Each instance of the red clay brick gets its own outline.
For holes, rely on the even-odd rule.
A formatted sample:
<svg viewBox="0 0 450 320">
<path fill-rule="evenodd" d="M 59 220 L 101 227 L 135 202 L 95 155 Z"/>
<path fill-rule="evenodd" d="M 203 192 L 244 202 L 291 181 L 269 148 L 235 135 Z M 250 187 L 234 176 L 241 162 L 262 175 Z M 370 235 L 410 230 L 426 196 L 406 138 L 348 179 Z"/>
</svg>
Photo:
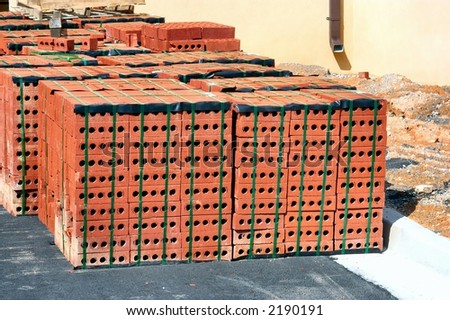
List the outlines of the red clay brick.
<svg viewBox="0 0 450 320">
<path fill-rule="evenodd" d="M 301 218 L 302 218 L 300 226 L 304 226 L 309 227 L 319 226 L 320 222 L 320 218 L 321 216 L 320 211 L 306 211 L 301 213 Z M 284 221 L 285 221 L 284 228 L 298 228 L 298 212 L 290 211 L 286 213 Z M 334 211 L 325 211 L 322 215 L 322 226 L 333 226 L 334 222 Z"/>
<path fill-rule="evenodd" d="M 163 235 L 161 231 L 153 233 L 145 233 L 141 234 L 141 251 L 145 252 L 149 250 L 160 250 L 164 247 Z M 165 242 L 166 250 L 175 250 L 181 248 L 181 233 L 168 232 Z M 130 248 L 132 251 L 137 250 L 139 242 L 137 235 L 130 235 Z"/>
<path fill-rule="evenodd" d="M 258 230 L 273 229 L 275 226 L 275 214 L 256 214 L 253 226 L 254 230 Z M 251 229 L 251 215 L 247 214 L 233 214 L 232 221 L 233 219 L 233 230 L 240 231 L 247 231 Z M 278 219 L 278 223 L 280 228 L 284 227 L 285 216 L 279 214 Z"/>
<path fill-rule="evenodd" d="M 169 201 L 168 204 L 167 214 L 165 209 L 165 205 L 163 201 L 157 202 L 151 201 L 153 202 L 144 202 L 142 205 L 142 218 L 154 218 L 152 217 L 159 218 L 164 217 L 165 213 L 169 217 L 179 217 L 181 214 L 181 206 L 180 202 L 176 201 Z M 140 207 L 138 202 L 134 202 L 129 204 L 130 208 L 130 218 L 138 218 L 139 214 Z"/>
<path fill-rule="evenodd" d="M 157 218 L 154 217 L 150 218 L 146 218 L 142 219 L 141 230 L 141 234 L 158 234 L 162 235 L 165 225 L 164 218 Z M 167 234 L 178 234 L 180 231 L 180 217 L 167 217 L 167 226 L 166 228 Z M 139 222 L 137 218 L 133 218 L 128 220 L 129 224 L 129 235 L 137 235 L 139 232 Z"/>
<path fill-rule="evenodd" d="M 240 51 L 240 40 L 238 39 L 207 39 L 209 40 L 205 40 L 205 51 L 218 52 Z"/>
<path fill-rule="evenodd" d="M 219 230 L 220 224 L 219 218 L 218 214 L 213 214 L 211 215 L 194 215 L 192 218 L 192 229 L 194 233 L 198 231 L 209 230 Z M 222 219 L 221 228 L 224 230 L 231 228 L 232 220 L 232 213 L 222 214 Z M 190 226 L 191 217 L 187 215 L 183 215 L 181 218 L 181 230 L 186 233 L 189 230 Z"/>
<path fill-rule="evenodd" d="M 214 198 L 204 198 L 200 196 L 196 200 L 194 197 L 193 204 L 193 208 L 192 212 L 195 216 L 199 216 L 215 214 L 218 215 L 220 206 L 222 208 L 222 214 L 232 214 L 232 201 L 230 196 L 223 196 L 221 206 L 220 204 L 218 196 Z M 190 215 L 191 211 L 191 205 L 189 199 L 182 199 L 181 204 L 181 215 L 186 216 Z"/>
<path fill-rule="evenodd" d="M 182 252 L 184 260 L 188 260 L 190 256 L 192 256 L 192 261 L 214 261 L 218 260 L 218 256 L 219 256 L 217 247 L 197 247 L 192 250 L 190 255 L 189 248 L 182 248 Z M 226 261 L 230 261 L 232 258 L 232 246 L 225 246 L 221 248 L 221 260 Z"/>
<path fill-rule="evenodd" d="M 191 240 L 189 231 L 182 232 L 181 237 L 182 248 L 189 248 L 190 241 L 193 248 L 200 248 L 207 247 L 214 248 L 212 247 L 218 248 L 219 242 L 219 235 L 218 230 L 214 228 L 214 229 L 195 230 L 195 232 L 192 232 L 192 240 Z M 228 246 L 232 244 L 232 233 L 231 229 L 224 228 L 221 232 L 221 245 Z"/>
<path fill-rule="evenodd" d="M 365 209 L 360 209 L 348 210 L 347 215 L 347 224 L 352 226 L 367 225 L 368 221 L 369 213 L 367 208 L 363 208 Z M 372 208 L 371 222 L 378 225 L 382 223 L 383 212 L 383 208 Z M 344 224 L 345 214 L 345 210 L 337 210 L 335 213 L 335 223 L 337 227 L 342 227 Z"/>
<path fill-rule="evenodd" d="M 316 196 L 307 196 L 303 197 L 302 208 L 303 211 L 313 211 L 317 212 L 321 210 L 322 203 L 321 194 Z M 334 211 L 336 208 L 336 196 L 325 196 L 323 204 L 324 211 Z M 298 212 L 299 206 L 299 196 L 295 197 L 289 197 L 287 201 L 288 206 L 287 207 L 288 212 L 295 211 L 293 212 Z"/>
<path fill-rule="evenodd" d="M 348 239 L 345 244 L 346 248 L 344 249 L 349 250 L 360 250 L 365 248 L 366 243 L 366 239 L 362 239 Z M 379 237 L 375 238 L 370 239 L 368 244 L 370 249 L 375 249 L 382 250 L 383 248 L 383 238 Z M 341 250 L 343 245 L 343 241 L 341 240 L 335 240 L 335 250 Z"/>
<path fill-rule="evenodd" d="M 142 250 L 140 254 L 141 256 L 140 261 L 145 263 L 146 262 L 160 262 L 164 259 L 167 261 L 180 261 L 184 260 L 182 256 L 182 252 L 181 248 L 167 248 L 165 255 L 161 249 L 153 250 Z M 134 263 L 138 262 L 138 250 L 132 250 L 129 252 L 130 256 L 130 263 Z"/>
<path fill-rule="evenodd" d="M 257 244 L 255 243 L 252 254 L 255 256 L 259 256 L 272 255 L 273 253 L 273 244 Z M 242 258 L 247 257 L 250 255 L 250 249 L 249 245 L 233 245 L 233 259 L 238 259 Z M 285 252 L 284 244 L 282 243 L 278 243 L 276 249 L 276 255 L 283 255 Z"/>
<path fill-rule="evenodd" d="M 300 246 L 299 251 L 302 253 L 309 253 L 316 252 L 317 250 L 318 245 L 317 241 L 314 241 L 310 242 L 300 242 Z M 333 241 L 323 241 L 320 243 L 320 247 L 319 252 L 330 252 L 334 251 L 334 246 Z M 285 250 L 286 254 L 293 253 L 297 252 L 297 244 L 296 242 L 290 243 L 285 243 Z"/>
<path fill-rule="evenodd" d="M 267 230 L 255 230 L 253 236 L 253 240 L 255 244 L 272 244 L 274 240 L 274 229 L 269 229 Z M 251 231 L 239 231 L 233 230 L 233 244 L 235 245 L 250 244 L 251 235 Z M 281 227 L 278 231 L 277 241 L 281 243 L 283 242 L 285 237 L 284 231 Z"/>
<path fill-rule="evenodd" d="M 261 199 L 257 197 L 255 200 L 255 213 L 268 214 L 274 214 L 276 211 L 276 202 L 275 198 L 271 199 Z M 244 199 L 235 199 L 235 214 L 251 214 L 252 210 L 252 199 L 247 197 Z M 278 214 L 285 214 L 287 209 L 286 203 L 286 199 L 281 199 L 280 197 L 279 204 Z"/>
<path fill-rule="evenodd" d="M 301 226 L 300 233 L 300 241 L 303 242 L 305 241 L 308 242 L 318 241 L 319 233 L 319 226 L 310 227 L 306 226 Z M 286 228 L 285 231 L 285 243 L 292 243 L 296 242 L 298 237 L 297 228 Z M 321 240 L 326 241 L 333 241 L 333 226 L 322 226 Z"/>
<path fill-rule="evenodd" d="M 361 209 L 368 208 L 369 204 L 369 193 L 359 193 L 361 194 L 348 195 L 348 209 Z M 384 207 L 385 201 L 385 192 L 379 192 L 377 193 L 373 193 L 372 198 L 372 204 L 373 208 L 380 208 Z M 337 194 L 337 207 L 340 211 L 345 208 L 346 196 L 345 194 Z"/>
</svg>

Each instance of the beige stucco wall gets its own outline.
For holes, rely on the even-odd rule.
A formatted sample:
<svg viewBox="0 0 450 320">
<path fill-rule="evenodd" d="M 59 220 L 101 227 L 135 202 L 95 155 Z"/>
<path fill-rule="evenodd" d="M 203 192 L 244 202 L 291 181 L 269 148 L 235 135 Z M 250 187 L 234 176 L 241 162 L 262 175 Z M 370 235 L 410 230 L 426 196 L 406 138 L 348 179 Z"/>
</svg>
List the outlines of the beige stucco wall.
<svg viewBox="0 0 450 320">
<path fill-rule="evenodd" d="M 147 5 L 138 7 L 138 11 L 164 16 L 168 22 L 177 21 L 212 21 L 236 26 L 236 37 L 241 39 L 241 46 L 244 51 L 257 53 L 275 58 L 277 62 L 298 62 L 306 64 L 317 64 L 328 68 L 332 71 L 347 70 L 354 72 L 367 71 L 375 75 L 382 75 L 386 73 L 399 73 L 421 83 L 450 85 L 450 20 L 448 16 L 450 9 L 450 0 L 344 0 L 344 39 L 345 53 L 333 55 L 329 46 L 328 33 L 328 0 L 147 0 Z"/>
</svg>

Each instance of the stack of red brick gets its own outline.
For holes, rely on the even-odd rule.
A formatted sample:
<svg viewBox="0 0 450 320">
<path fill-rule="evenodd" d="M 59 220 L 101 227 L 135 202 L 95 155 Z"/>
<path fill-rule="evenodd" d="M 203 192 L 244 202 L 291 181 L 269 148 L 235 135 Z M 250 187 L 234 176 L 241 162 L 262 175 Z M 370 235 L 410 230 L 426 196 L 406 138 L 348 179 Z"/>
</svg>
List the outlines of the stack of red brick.
<svg viewBox="0 0 450 320">
<path fill-rule="evenodd" d="M 256 91 L 252 93 L 235 93 L 229 94 L 237 112 L 236 129 L 237 150 L 235 159 L 236 175 L 236 219 L 239 213 L 246 209 L 252 211 L 254 225 L 250 229 L 255 237 L 253 241 L 263 241 L 264 237 L 258 234 L 258 221 L 278 221 L 270 232 L 266 231 L 267 246 L 262 250 L 255 245 L 247 254 L 318 252 L 354 249 L 382 248 L 382 209 L 384 205 L 384 187 L 386 140 L 386 101 L 379 102 L 375 97 L 346 90 L 304 90 L 297 92 Z M 271 177 L 272 181 L 267 184 L 266 179 Z M 278 242 L 273 240 L 278 232 Z M 265 210 L 271 204 L 271 212 Z M 353 130 L 349 131 L 350 122 Z M 281 249 L 278 244 L 285 244 Z"/>
<path fill-rule="evenodd" d="M 1 188 L 4 196 L 3 203 L 7 210 L 15 215 L 34 214 L 38 212 L 37 194 L 38 178 L 38 153 L 37 149 L 39 140 L 42 136 L 38 134 L 38 129 L 44 122 L 37 120 L 41 110 L 38 104 L 42 96 L 38 92 L 38 85 L 41 80 L 61 79 L 74 80 L 78 79 L 101 78 L 154 77 L 154 75 L 146 71 L 124 67 L 87 67 L 46 67 L 30 69 L 26 68 L 8 68 L 0 69 L 0 89 L 3 93 L 0 102 L 0 120 L 2 124 L 2 131 L 0 137 L 0 160 L 2 171 Z"/>
<path fill-rule="evenodd" d="M 382 234 L 383 226 L 382 219 L 385 200 L 385 188 L 387 132 L 387 118 L 386 114 L 387 104 L 385 100 L 379 100 L 374 96 L 347 91 L 329 91 L 310 92 L 322 98 L 333 101 L 342 101 L 345 108 L 341 110 L 340 115 L 335 125 L 339 127 L 338 170 L 336 180 L 336 208 L 334 220 L 335 224 L 334 236 L 335 242 L 335 250 L 361 249 L 367 245 L 372 248 L 382 248 L 383 244 Z"/>
<path fill-rule="evenodd" d="M 102 32 L 77 29 L 68 31 L 68 37 L 56 40 L 38 31 L 17 31 L 0 34 L 5 52 L 12 54 L 38 54 L 42 56 L 0 56 L 0 189 L 4 205 L 13 215 L 34 214 L 54 233 L 57 245 L 74 266 L 90 266 L 175 261 L 231 260 L 258 255 L 278 255 L 382 248 L 382 210 L 384 203 L 384 186 L 386 143 L 386 102 L 372 96 L 354 92 L 353 88 L 315 77 L 292 77 L 292 72 L 274 67 L 273 59 L 239 52 L 239 40 L 234 38 L 234 28 L 212 22 L 152 24 L 154 17 L 129 16 L 123 21 L 80 19 L 75 25 L 86 28 L 99 23 L 109 39 L 119 44 L 104 44 Z M 164 53 L 128 55 L 142 52 L 138 42 L 154 51 L 174 51 Z M 98 61 L 81 53 L 95 57 L 110 54 L 118 55 L 97 58 L 104 67 L 85 66 Z"/>
<path fill-rule="evenodd" d="M 141 44 L 142 35 L 142 31 L 143 27 L 148 24 L 145 22 L 140 21 L 136 22 L 109 23 L 104 25 L 106 33 L 106 38 L 115 41 L 119 41 L 125 44 L 130 47 L 135 47 Z"/>
<path fill-rule="evenodd" d="M 265 76 L 260 78 L 253 77 L 245 78 L 215 79 L 192 79 L 189 84 L 198 89 L 209 92 L 240 92 L 269 91 L 291 91 L 307 89 L 334 89 L 351 90 L 356 88 L 349 86 L 342 85 L 324 78 L 300 76 L 282 77 L 275 77 Z"/>
<path fill-rule="evenodd" d="M 209 63 L 213 62 L 218 63 L 246 63 L 271 67 L 274 67 L 274 59 L 254 54 L 251 54 L 238 51 L 224 52 L 208 52 L 179 52 L 169 53 L 139 54 L 131 56 L 108 56 L 98 57 L 99 62 L 105 65 L 124 65 L 132 67 L 141 67 L 162 66 L 182 64 L 188 64 Z"/>
<path fill-rule="evenodd" d="M 235 28 L 233 27 L 211 22 L 172 22 L 174 23 L 154 24 L 148 24 L 143 26 L 142 33 L 142 45 L 156 52 L 201 51 L 214 51 L 218 52 L 229 51 L 240 51 L 240 40 L 235 38 Z"/>
<path fill-rule="evenodd" d="M 109 80 L 78 82 L 43 82 L 39 89 L 45 98 L 41 106 L 46 126 L 42 134 L 53 141 L 44 140 L 40 148 L 42 154 L 40 163 L 48 169 L 42 184 L 48 211 L 54 214 L 56 243 L 74 265 L 124 264 L 141 262 L 175 260 L 217 260 L 219 237 L 221 245 L 221 259 L 231 260 L 231 166 L 220 171 L 218 164 L 220 157 L 231 159 L 231 112 L 226 101 L 188 88 L 184 84 L 170 80 Z M 221 139 L 211 139 L 211 135 L 222 130 L 212 123 L 222 123 L 223 133 Z M 174 108 L 174 104 L 183 105 L 180 109 Z M 203 154 L 205 148 L 209 150 L 208 156 Z M 218 223 L 219 212 L 223 219 Z M 84 249 L 82 243 L 88 243 Z"/>
<path fill-rule="evenodd" d="M 176 79 L 181 81 L 187 83 L 194 79 L 207 79 L 253 77 L 287 77 L 292 75 L 292 72 L 282 68 L 268 67 L 254 64 L 242 63 L 229 63 L 225 64 L 221 63 L 201 63 L 197 64 L 179 64 L 166 66 L 150 67 L 144 69 L 156 73 L 158 78 L 172 79 Z"/>
</svg>

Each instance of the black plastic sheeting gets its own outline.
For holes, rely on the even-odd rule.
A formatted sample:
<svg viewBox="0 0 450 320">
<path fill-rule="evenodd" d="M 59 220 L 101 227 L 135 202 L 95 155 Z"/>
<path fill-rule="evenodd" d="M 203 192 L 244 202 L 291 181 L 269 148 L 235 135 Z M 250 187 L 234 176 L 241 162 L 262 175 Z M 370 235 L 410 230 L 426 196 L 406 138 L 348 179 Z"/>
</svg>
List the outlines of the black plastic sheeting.
<svg viewBox="0 0 450 320">
<path fill-rule="evenodd" d="M 340 85 L 338 84 L 330 86 L 325 89 L 321 86 L 312 84 L 308 86 L 303 86 L 301 87 L 293 85 L 291 86 L 286 86 L 277 88 L 272 86 L 261 87 L 256 90 L 256 91 L 297 91 L 303 89 L 314 89 L 335 90 L 356 90 L 357 88 L 353 86 Z M 242 88 L 242 89 L 237 88 L 234 92 L 254 92 L 255 90 L 255 89 L 246 88 Z"/>
<path fill-rule="evenodd" d="M 330 104 L 308 104 L 308 105 L 296 103 L 291 103 L 283 106 L 285 111 L 291 111 L 304 110 L 306 107 L 311 110 L 327 110 L 331 104 L 332 110 L 350 110 L 350 100 L 342 100 L 336 101 Z M 256 106 L 248 104 L 243 103 L 235 104 L 234 106 L 238 113 L 251 113 L 255 111 L 255 107 L 258 112 L 281 112 L 281 106 L 277 105 L 277 106 L 269 104 L 269 101 L 267 105 L 259 106 L 261 105 Z M 354 109 L 369 108 L 374 108 L 374 100 L 368 99 L 356 99 L 352 101 L 354 105 Z M 381 108 L 381 104 L 379 104 L 379 108 Z"/>
<path fill-rule="evenodd" d="M 9 31 L 17 31 L 24 30 L 22 31 L 33 30 L 45 30 L 50 28 L 48 23 L 34 23 L 32 24 L 24 24 L 20 25 L 10 24 L 6 24 L 0 25 L 0 30 Z M 67 21 L 63 21 L 62 24 L 62 28 L 69 29 L 77 29 L 78 25 L 75 23 Z M 6 21 L 8 20 L 4 20 L 0 19 L 0 21 Z"/>
<path fill-rule="evenodd" d="M 99 56 L 110 56 L 131 55 L 140 54 L 151 53 L 151 51 L 147 49 L 133 49 L 129 48 L 125 49 L 113 48 L 104 48 L 106 49 L 101 49 L 92 51 L 88 51 L 76 50 L 69 52 L 72 54 L 82 54 L 90 56 L 95 58 Z"/>
<path fill-rule="evenodd" d="M 192 79 L 200 79 L 223 78 L 229 78 L 252 77 L 288 77 L 293 75 L 292 72 L 285 70 L 268 70 L 263 72 L 259 71 L 254 71 L 248 70 L 250 71 L 230 70 L 217 70 L 212 72 L 204 73 L 199 72 L 197 73 L 194 72 L 190 74 L 180 75 L 177 78 L 181 81 L 187 83 Z"/>
<path fill-rule="evenodd" d="M 19 85 L 21 81 L 23 83 L 34 84 L 38 85 L 39 81 L 46 80 L 62 81 L 69 80 L 76 80 L 99 79 L 108 79 L 110 78 L 110 74 L 106 73 L 105 74 L 101 74 L 89 76 L 90 75 L 84 75 L 79 77 L 75 76 L 66 76 L 62 75 L 54 76 L 30 76 L 18 77 L 12 76 L 12 80 L 14 84 Z"/>
<path fill-rule="evenodd" d="M 105 23 L 124 22 L 144 22 L 153 24 L 158 23 L 164 23 L 166 18 L 162 17 L 138 17 L 140 16 L 132 17 L 125 17 L 115 16 L 117 17 L 113 17 L 101 19 L 89 18 L 81 21 L 81 25 L 84 27 L 85 24 L 91 23 L 95 24 L 96 23 Z"/>
<path fill-rule="evenodd" d="M 53 67 L 53 63 L 52 65 L 51 62 L 49 62 L 45 64 L 31 64 L 24 62 L 16 62 L 18 63 L 7 64 L 9 65 L 4 65 L 0 64 L 0 69 L 5 68 L 30 68 L 47 67 Z"/>
<path fill-rule="evenodd" d="M 218 111 L 222 110 L 226 111 L 231 109 L 231 102 L 211 101 L 206 101 L 204 102 L 198 102 L 194 103 L 186 102 L 169 103 L 171 104 L 161 103 L 137 104 L 108 104 L 88 105 L 76 104 L 73 111 L 78 114 L 95 113 L 113 113 L 113 107 L 118 114 L 140 114 L 141 112 L 148 113 L 172 112 L 174 113 L 186 111 L 190 111 L 194 108 L 195 111 Z"/>
</svg>

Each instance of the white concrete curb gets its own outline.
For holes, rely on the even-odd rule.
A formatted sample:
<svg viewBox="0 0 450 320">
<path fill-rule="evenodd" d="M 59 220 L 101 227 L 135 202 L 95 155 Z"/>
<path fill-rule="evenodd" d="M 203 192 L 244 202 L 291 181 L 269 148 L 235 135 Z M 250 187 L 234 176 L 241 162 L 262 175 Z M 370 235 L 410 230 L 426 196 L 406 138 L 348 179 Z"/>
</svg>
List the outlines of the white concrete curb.
<svg viewBox="0 0 450 320">
<path fill-rule="evenodd" d="M 396 297 L 400 299 L 450 299 L 450 240 L 432 232 L 409 219 L 392 209 L 385 209 L 384 216 L 385 239 L 388 239 L 387 248 L 382 254 L 353 254 L 339 255 L 332 257 L 341 265 L 365 279 L 383 287 Z"/>
<path fill-rule="evenodd" d="M 438 235 L 423 227 L 392 209 L 386 208 L 384 211 L 384 229 L 389 232 L 388 239 L 388 250 L 392 253 L 398 254 L 423 265 L 445 275 L 450 275 L 450 239 Z"/>
</svg>

